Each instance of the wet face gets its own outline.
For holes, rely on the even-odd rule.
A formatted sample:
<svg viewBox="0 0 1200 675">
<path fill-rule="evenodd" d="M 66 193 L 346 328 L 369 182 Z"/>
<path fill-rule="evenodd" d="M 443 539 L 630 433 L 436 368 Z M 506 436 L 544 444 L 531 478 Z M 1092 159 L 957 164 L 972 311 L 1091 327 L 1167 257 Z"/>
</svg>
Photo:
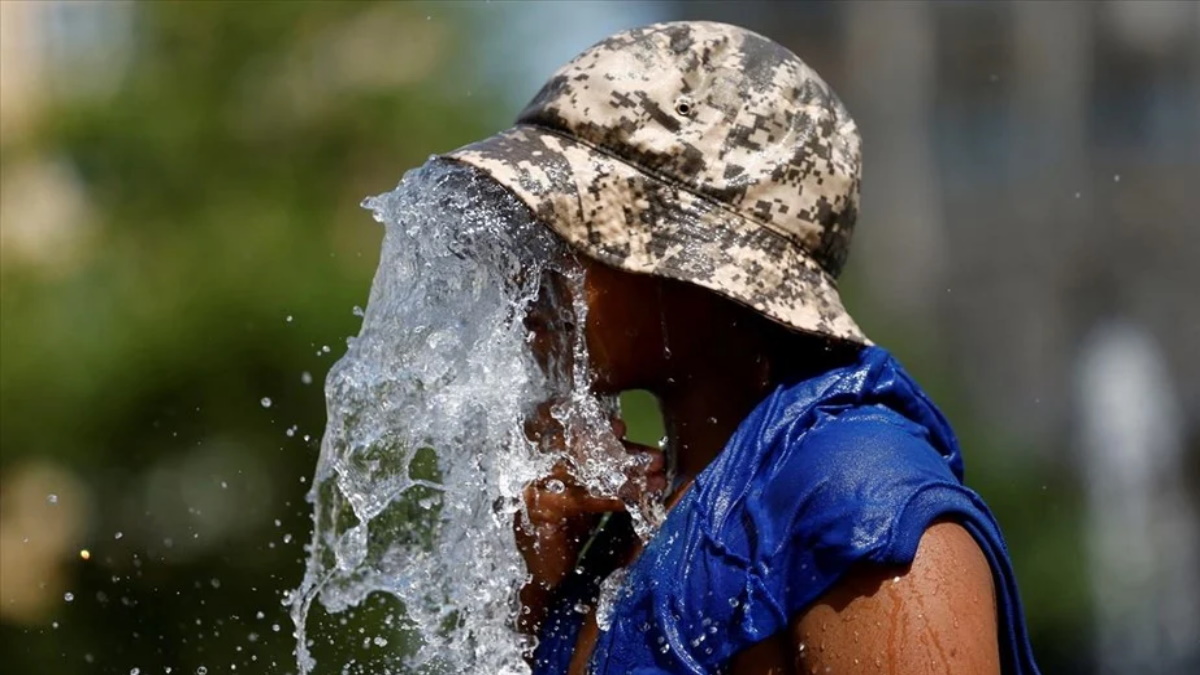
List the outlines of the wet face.
<svg viewBox="0 0 1200 675">
<path fill-rule="evenodd" d="M 577 328 L 570 284 L 566 278 L 558 272 L 547 270 L 543 274 L 538 294 L 529 307 L 524 318 L 524 324 L 529 333 L 529 343 L 533 354 L 542 372 L 550 378 L 552 389 L 569 385 L 568 379 L 574 364 L 574 345 Z"/>
<path fill-rule="evenodd" d="M 590 260 L 584 263 L 586 274 L 584 283 L 588 310 L 585 331 L 591 367 L 594 373 L 596 392 L 610 394 L 629 389 L 655 389 L 655 383 L 663 378 L 665 370 L 664 349 L 671 319 L 664 298 L 665 289 L 661 279 L 621 271 Z"/>
<path fill-rule="evenodd" d="M 709 292 L 680 282 L 625 272 L 585 258 L 580 261 L 585 273 L 583 287 L 587 307 L 584 329 L 594 394 L 608 395 L 631 389 L 662 390 L 678 371 L 687 372 L 689 359 L 711 357 L 704 348 L 715 326 L 736 325 L 736 317 L 728 318 L 727 304 Z M 544 369 L 566 365 L 569 372 L 577 325 L 570 284 L 561 276 L 550 274 L 526 319 L 534 352 Z M 697 339 L 701 333 L 707 339 Z"/>
</svg>

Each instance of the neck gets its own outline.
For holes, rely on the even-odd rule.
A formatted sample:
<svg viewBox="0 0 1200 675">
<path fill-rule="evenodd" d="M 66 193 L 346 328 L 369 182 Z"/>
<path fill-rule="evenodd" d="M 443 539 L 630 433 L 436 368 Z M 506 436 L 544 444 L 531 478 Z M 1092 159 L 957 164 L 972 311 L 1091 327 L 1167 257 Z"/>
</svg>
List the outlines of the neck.
<svg viewBox="0 0 1200 675">
<path fill-rule="evenodd" d="M 679 369 L 686 372 L 668 380 L 668 384 L 659 394 L 669 450 L 673 456 L 676 476 L 682 482 L 688 482 L 704 469 L 722 450 L 740 423 L 772 390 L 775 383 L 764 373 L 765 369 L 753 366 L 734 368 L 721 366 L 721 360 L 709 361 L 717 365 L 698 371 L 687 368 Z"/>
</svg>

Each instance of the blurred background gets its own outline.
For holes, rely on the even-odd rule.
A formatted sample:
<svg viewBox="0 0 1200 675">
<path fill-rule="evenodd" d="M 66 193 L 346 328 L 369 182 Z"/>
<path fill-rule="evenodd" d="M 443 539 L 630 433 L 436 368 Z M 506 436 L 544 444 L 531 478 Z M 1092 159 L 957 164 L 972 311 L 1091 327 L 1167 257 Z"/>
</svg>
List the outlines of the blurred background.
<svg viewBox="0 0 1200 675">
<path fill-rule="evenodd" d="M 505 127 L 549 75 L 575 53 L 616 30 L 660 20 L 713 19 L 740 23 L 787 45 L 821 73 L 841 95 L 865 134 L 866 170 L 862 216 L 843 286 L 848 304 L 872 338 L 893 350 L 942 405 L 964 441 L 969 481 L 991 503 L 1008 539 L 1044 673 L 1200 673 L 1200 153 L 1200 4 L 1189 2 L 704 3 L 498 2 L 433 3 L 229 2 L 145 3 L 2 0 L 0 8 L 0 644 L 6 673 L 293 673 L 291 626 L 280 599 L 300 582 L 310 526 L 306 492 L 324 422 L 321 381 L 358 327 L 383 232 L 358 202 L 394 187 L 407 168 Z M 362 660 L 383 648 L 347 628 L 347 653 Z"/>
</svg>

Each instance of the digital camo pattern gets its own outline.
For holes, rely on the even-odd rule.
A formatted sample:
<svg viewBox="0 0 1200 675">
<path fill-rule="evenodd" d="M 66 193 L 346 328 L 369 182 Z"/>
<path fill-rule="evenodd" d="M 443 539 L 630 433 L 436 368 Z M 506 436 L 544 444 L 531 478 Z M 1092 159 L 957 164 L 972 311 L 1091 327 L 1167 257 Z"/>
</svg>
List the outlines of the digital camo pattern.
<svg viewBox="0 0 1200 675">
<path fill-rule="evenodd" d="M 834 280 L 844 264 L 857 211 L 861 167 L 860 140 L 856 125 L 831 89 L 793 53 L 761 36 L 735 26 L 707 22 L 679 22 L 653 25 L 620 33 L 593 46 L 558 71 L 520 115 L 516 127 L 447 156 L 482 169 L 516 193 L 556 232 L 591 256 L 622 269 L 689 281 L 727 296 L 795 329 L 866 343 L 866 339 L 840 303 Z"/>
</svg>

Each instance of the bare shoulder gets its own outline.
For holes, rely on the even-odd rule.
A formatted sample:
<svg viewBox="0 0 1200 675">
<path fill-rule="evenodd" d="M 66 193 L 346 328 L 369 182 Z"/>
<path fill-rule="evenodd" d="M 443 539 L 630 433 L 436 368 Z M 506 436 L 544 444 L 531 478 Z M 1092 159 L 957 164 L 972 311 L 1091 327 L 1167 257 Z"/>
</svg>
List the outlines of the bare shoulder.
<svg viewBox="0 0 1200 675">
<path fill-rule="evenodd" d="M 914 562 L 907 568 L 858 567 L 793 622 L 791 640 L 796 672 L 897 672 L 909 675 L 968 673 L 1000 675 L 1000 662 L 997 635 L 995 590 L 988 562 L 975 540 L 962 526 L 952 522 L 937 522 L 924 532 Z"/>
</svg>

